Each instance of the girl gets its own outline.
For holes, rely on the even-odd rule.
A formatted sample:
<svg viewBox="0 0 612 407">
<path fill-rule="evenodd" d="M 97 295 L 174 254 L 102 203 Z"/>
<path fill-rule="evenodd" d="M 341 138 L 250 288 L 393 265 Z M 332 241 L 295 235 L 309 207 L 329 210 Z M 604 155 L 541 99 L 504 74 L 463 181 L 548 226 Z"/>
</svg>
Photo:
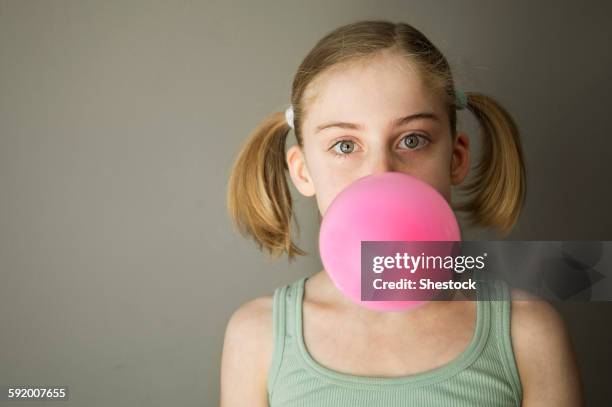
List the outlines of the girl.
<svg viewBox="0 0 612 407">
<path fill-rule="evenodd" d="M 451 187 L 463 183 L 470 166 L 469 136 L 456 131 L 456 109 L 467 107 L 478 119 L 483 133 L 483 156 L 467 189 L 470 200 L 455 209 L 468 212 L 472 223 L 493 227 L 506 234 L 516 222 L 525 196 L 525 172 L 517 127 L 506 111 L 492 98 L 473 91 L 466 95 L 455 90 L 451 70 L 444 56 L 423 34 L 408 24 L 383 21 L 364 21 L 342 26 L 321 39 L 304 59 L 294 79 L 290 109 L 272 114 L 254 131 L 237 158 L 231 176 L 228 193 L 229 212 L 239 228 L 275 257 L 286 252 L 290 260 L 304 253 L 291 238 L 292 202 L 285 174 L 286 169 L 300 194 L 315 197 L 321 215 L 341 189 L 363 176 L 385 171 L 400 171 L 427 181 L 451 203 Z M 227 325 L 221 365 L 221 406 L 253 406 L 577 406 L 582 404 L 578 370 L 564 324 L 554 308 L 544 301 L 518 300 L 519 293 L 500 281 L 483 288 L 479 298 L 506 296 L 507 301 L 433 301 L 410 311 L 385 313 L 363 308 L 343 297 L 324 270 L 275 290 L 273 295 L 251 300 L 234 312 Z M 285 153 L 285 139 L 292 127 L 298 142 Z"/>
</svg>

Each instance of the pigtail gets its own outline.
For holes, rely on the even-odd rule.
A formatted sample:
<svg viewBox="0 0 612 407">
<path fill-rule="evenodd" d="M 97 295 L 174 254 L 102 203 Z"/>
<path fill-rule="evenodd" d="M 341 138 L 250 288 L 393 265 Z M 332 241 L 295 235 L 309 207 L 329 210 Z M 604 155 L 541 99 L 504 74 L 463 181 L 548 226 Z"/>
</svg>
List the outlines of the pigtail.
<svg viewBox="0 0 612 407">
<path fill-rule="evenodd" d="M 241 234 L 252 237 L 260 249 L 264 249 L 275 258 L 286 252 L 290 261 L 297 255 L 307 254 L 294 244 L 291 237 L 292 200 L 285 173 L 288 167 L 285 158 L 285 143 L 289 128 L 283 113 L 277 112 L 266 118 L 251 134 L 239 153 L 233 165 L 228 185 L 227 196 L 228 211 L 231 219 Z"/>
<path fill-rule="evenodd" d="M 482 131 L 482 144 L 481 159 L 475 167 L 475 177 L 460 188 L 468 193 L 468 198 L 466 202 L 458 204 L 457 210 L 469 212 L 469 222 L 483 226 L 492 226 L 497 228 L 503 235 L 507 234 L 516 222 L 524 203 L 526 192 L 526 173 L 520 141 L 519 131 L 514 121 L 507 111 L 494 99 L 483 94 L 470 92 L 466 93 L 467 99 L 467 108 L 473 112 L 480 124 Z"/>
</svg>

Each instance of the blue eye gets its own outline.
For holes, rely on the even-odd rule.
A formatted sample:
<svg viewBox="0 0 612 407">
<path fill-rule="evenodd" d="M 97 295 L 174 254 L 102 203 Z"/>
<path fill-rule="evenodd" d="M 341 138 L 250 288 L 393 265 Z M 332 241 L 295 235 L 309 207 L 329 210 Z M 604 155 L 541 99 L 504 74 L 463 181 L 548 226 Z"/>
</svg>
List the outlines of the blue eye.
<svg viewBox="0 0 612 407">
<path fill-rule="evenodd" d="M 420 134 L 416 133 L 411 133 L 402 138 L 402 140 L 399 146 L 408 148 L 413 150 L 422 148 L 429 143 L 428 138 Z"/>
<path fill-rule="evenodd" d="M 355 148 L 355 142 L 351 140 L 340 140 L 332 146 L 332 150 L 336 155 L 341 156 L 346 156 L 353 152 Z"/>
</svg>

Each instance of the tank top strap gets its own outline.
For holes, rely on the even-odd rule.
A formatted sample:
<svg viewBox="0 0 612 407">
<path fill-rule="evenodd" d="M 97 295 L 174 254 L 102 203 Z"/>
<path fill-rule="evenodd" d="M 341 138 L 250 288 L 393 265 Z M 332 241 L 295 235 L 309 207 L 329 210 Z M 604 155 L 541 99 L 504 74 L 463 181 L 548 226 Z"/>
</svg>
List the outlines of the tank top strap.
<svg viewBox="0 0 612 407">
<path fill-rule="evenodd" d="M 303 284 L 306 276 L 289 284 L 276 288 L 273 295 L 272 315 L 273 327 L 273 351 L 271 363 L 268 374 L 267 386 L 268 396 L 271 397 L 277 377 L 279 373 L 284 352 L 287 347 L 287 343 L 291 338 L 294 332 L 295 317 L 294 313 L 297 288 L 298 284 Z"/>
<path fill-rule="evenodd" d="M 487 285 L 488 299 L 491 311 L 491 336 L 498 349 L 499 358 L 518 400 L 522 400 L 522 388 L 514 355 L 511 336 L 511 309 L 512 301 L 510 287 L 506 281 L 499 279 L 493 279 L 488 281 Z"/>
</svg>

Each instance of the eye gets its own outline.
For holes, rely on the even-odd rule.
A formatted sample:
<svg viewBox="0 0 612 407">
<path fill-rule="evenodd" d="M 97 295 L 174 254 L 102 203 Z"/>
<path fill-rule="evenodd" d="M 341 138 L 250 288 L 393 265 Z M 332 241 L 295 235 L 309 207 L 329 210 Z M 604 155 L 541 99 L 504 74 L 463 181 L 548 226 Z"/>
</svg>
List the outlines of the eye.
<svg viewBox="0 0 612 407">
<path fill-rule="evenodd" d="M 400 148 L 405 149 L 409 149 L 413 150 L 422 148 L 426 146 L 429 142 L 428 138 L 420 134 L 416 133 L 410 133 L 402 138 L 402 140 L 400 143 Z"/>
<path fill-rule="evenodd" d="M 331 148 L 335 155 L 340 156 L 347 156 L 354 151 L 355 147 L 355 142 L 351 140 L 345 139 L 344 140 L 340 140 L 335 143 Z"/>
</svg>

